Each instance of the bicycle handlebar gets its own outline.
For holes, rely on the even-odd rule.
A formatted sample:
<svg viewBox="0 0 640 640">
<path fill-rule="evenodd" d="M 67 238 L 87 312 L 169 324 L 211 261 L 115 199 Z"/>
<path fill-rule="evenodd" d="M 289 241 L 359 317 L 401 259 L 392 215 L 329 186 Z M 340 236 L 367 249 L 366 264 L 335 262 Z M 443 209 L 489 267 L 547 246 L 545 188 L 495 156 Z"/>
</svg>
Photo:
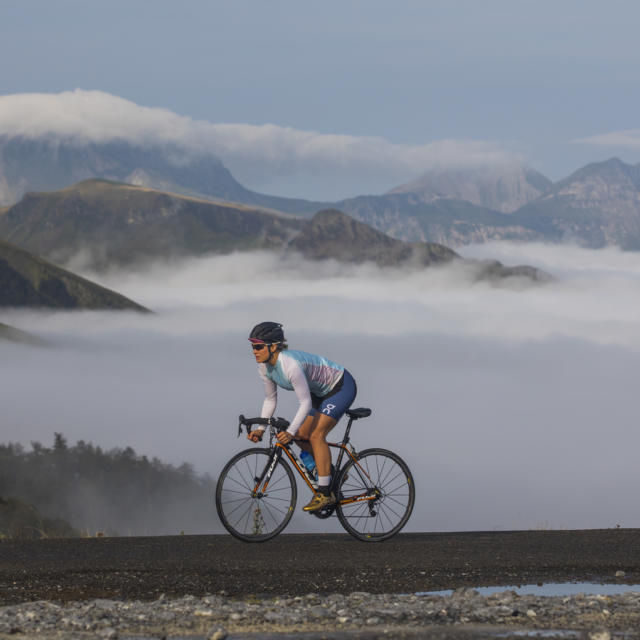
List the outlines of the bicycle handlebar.
<svg viewBox="0 0 640 640">
<path fill-rule="evenodd" d="M 239 422 L 238 433 L 242 433 L 242 426 L 246 427 L 248 434 L 252 425 L 260 425 L 273 426 L 278 431 L 284 431 L 291 423 L 285 419 L 280 417 L 274 418 L 263 418 L 259 417 L 253 418 L 246 418 L 241 414 L 239 417 Z"/>
</svg>

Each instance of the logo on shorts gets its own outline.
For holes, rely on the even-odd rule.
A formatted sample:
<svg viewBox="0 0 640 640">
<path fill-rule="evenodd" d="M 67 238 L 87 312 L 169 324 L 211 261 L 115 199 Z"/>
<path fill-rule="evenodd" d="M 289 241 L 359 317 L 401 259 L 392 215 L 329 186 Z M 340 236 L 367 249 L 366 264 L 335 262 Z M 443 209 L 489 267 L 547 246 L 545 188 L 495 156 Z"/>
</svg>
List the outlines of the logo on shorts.
<svg viewBox="0 0 640 640">
<path fill-rule="evenodd" d="M 323 410 L 323 413 L 329 415 L 331 415 L 331 413 L 336 407 L 336 405 L 332 404 L 327 404 Z"/>
</svg>

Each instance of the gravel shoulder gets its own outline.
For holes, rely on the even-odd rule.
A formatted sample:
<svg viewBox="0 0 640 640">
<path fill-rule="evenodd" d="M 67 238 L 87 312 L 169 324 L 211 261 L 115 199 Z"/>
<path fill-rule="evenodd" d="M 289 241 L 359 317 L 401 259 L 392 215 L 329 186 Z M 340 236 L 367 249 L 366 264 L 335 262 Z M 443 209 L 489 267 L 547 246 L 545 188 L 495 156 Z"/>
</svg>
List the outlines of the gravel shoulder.
<svg viewBox="0 0 640 640">
<path fill-rule="evenodd" d="M 0 608 L 0 637 L 65 638 L 97 637 L 111 639 L 130 637 L 176 638 L 194 636 L 217 640 L 250 637 L 263 639 L 274 634 L 300 638 L 457 637 L 483 638 L 520 636 L 527 631 L 534 638 L 537 631 L 544 638 L 560 637 L 587 638 L 591 640 L 608 640 L 612 637 L 640 638 L 640 593 L 629 593 L 613 596 L 580 595 L 569 597 L 520 596 L 509 590 L 484 597 L 472 589 L 463 588 L 447 596 L 430 596 L 357 593 L 270 598 L 249 598 L 237 599 L 216 595 L 202 597 L 160 598 L 155 601 L 126 601 L 102 599 L 64 603 L 41 601 Z"/>
</svg>

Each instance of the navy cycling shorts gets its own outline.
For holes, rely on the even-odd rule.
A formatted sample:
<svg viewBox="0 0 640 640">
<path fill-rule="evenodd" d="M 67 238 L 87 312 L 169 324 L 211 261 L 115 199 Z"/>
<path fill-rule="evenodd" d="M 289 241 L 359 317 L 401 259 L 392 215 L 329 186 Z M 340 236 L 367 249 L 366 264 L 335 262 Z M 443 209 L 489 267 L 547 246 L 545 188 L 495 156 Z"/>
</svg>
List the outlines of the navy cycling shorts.
<svg viewBox="0 0 640 640">
<path fill-rule="evenodd" d="M 357 391 L 357 386 L 355 380 L 345 368 L 343 375 L 340 380 L 336 385 L 327 395 L 321 397 L 311 394 L 312 400 L 312 409 L 308 415 L 313 416 L 320 412 L 338 421 L 351 405 L 356 397 Z"/>
</svg>

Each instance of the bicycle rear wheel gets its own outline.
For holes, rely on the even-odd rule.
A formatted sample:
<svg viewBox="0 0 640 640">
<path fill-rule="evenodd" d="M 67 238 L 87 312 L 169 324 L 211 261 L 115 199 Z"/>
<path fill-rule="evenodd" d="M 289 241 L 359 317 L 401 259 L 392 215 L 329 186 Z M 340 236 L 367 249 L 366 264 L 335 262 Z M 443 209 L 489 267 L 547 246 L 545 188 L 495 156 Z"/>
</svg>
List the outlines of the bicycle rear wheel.
<svg viewBox="0 0 640 640">
<path fill-rule="evenodd" d="M 286 527 L 294 512 L 297 496 L 297 489 L 293 473 L 289 465 L 281 458 L 275 466 L 268 486 L 264 489 L 264 482 L 257 488 L 257 484 L 269 462 L 271 453 L 271 449 L 248 449 L 235 455 L 225 466 L 218 479 L 215 497 L 216 508 L 222 524 L 236 538 L 249 542 L 263 542 L 276 536 Z"/>
<path fill-rule="evenodd" d="M 382 449 L 368 449 L 357 455 L 357 462 L 351 460 L 342 468 L 338 482 L 338 497 L 337 514 L 341 524 L 352 536 L 364 541 L 380 541 L 390 538 L 403 528 L 411 515 L 415 499 L 415 488 L 411 472 L 405 462 L 395 453 Z"/>
</svg>

